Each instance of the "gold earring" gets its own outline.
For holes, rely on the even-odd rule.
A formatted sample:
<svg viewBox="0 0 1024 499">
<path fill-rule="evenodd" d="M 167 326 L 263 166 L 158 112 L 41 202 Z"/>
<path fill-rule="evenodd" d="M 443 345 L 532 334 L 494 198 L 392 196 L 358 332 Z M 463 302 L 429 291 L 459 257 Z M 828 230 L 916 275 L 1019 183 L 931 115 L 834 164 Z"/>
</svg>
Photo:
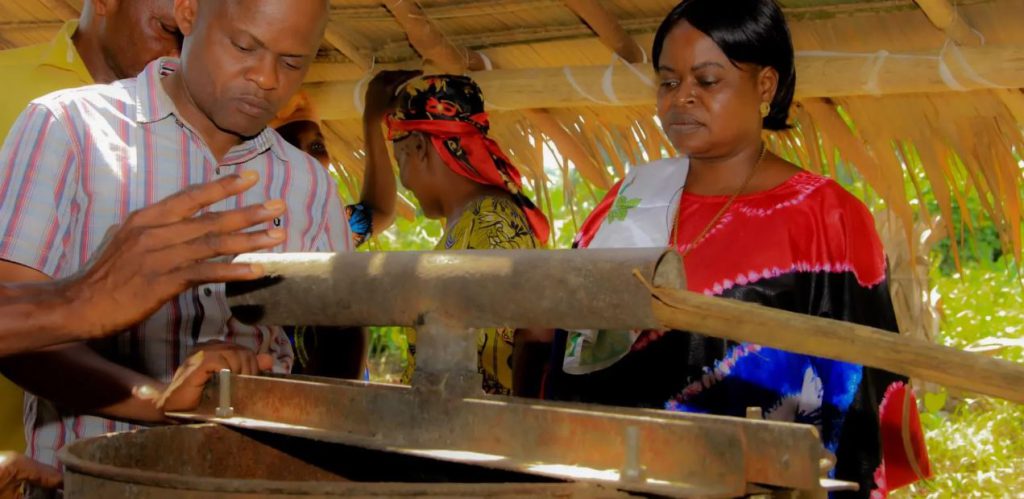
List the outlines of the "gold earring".
<svg viewBox="0 0 1024 499">
<path fill-rule="evenodd" d="M 771 106 L 770 103 L 766 102 L 762 102 L 759 108 L 761 117 L 765 118 L 769 115 L 771 110 Z"/>
</svg>

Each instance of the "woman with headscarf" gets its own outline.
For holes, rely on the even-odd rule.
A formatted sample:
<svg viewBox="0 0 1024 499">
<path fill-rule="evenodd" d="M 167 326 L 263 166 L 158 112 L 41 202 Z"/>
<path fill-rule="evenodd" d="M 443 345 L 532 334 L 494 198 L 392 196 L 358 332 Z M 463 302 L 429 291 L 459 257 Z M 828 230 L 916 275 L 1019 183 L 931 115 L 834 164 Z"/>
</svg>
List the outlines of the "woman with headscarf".
<svg viewBox="0 0 1024 499">
<path fill-rule="evenodd" d="M 390 227 L 394 220 L 397 195 L 395 179 L 389 162 L 378 160 L 379 149 L 376 154 L 368 155 L 359 202 L 345 206 L 354 246 L 361 246 L 370 237 Z M 313 103 L 305 92 L 300 92 L 278 113 L 277 117 L 270 125 L 288 142 L 316 159 L 326 168 L 331 168 L 331 158 L 327 148 L 321 121 Z M 384 116 L 394 105 L 396 87 L 420 72 L 414 71 L 385 71 L 375 76 L 367 87 L 365 112 L 363 117 L 364 133 L 369 138 L 367 148 L 384 147 L 384 139 L 371 140 L 380 135 L 379 126 Z"/>
<path fill-rule="evenodd" d="M 365 362 L 369 334 L 362 328 L 289 327 L 285 329 L 292 342 L 297 358 L 292 373 L 350 379 L 364 378 L 367 374 Z M 345 207 L 354 247 L 361 246 L 370 237 L 388 228 L 393 223 L 397 196 L 395 179 L 389 162 L 379 160 L 379 154 L 369 154 L 359 202 Z M 326 168 L 331 168 L 331 158 L 327 149 L 321 121 L 313 103 L 305 92 L 300 92 L 281 110 L 270 126 L 276 130 L 284 140 L 315 158 Z M 380 121 L 394 103 L 396 87 L 419 72 L 382 72 L 370 82 L 367 92 L 367 104 L 363 122 L 368 137 L 380 136 Z M 377 145 L 372 142 L 367 147 L 383 147 L 384 139 L 380 137 Z"/>
<path fill-rule="evenodd" d="M 445 220 L 444 235 L 435 248 L 449 250 L 488 249 L 531 249 L 543 247 L 550 231 L 547 219 L 523 192 L 521 175 L 496 142 L 488 136 L 489 122 L 480 88 L 469 77 L 452 75 L 430 75 L 413 78 L 400 89 L 394 111 L 385 118 L 389 138 L 392 142 L 402 184 L 415 195 L 424 213 L 428 218 Z M 484 379 L 484 391 L 494 394 L 512 394 L 517 335 L 514 329 L 485 329 L 480 332 L 478 345 L 479 367 Z M 405 377 L 408 382 L 414 367 L 414 356 L 410 354 L 410 365 Z M 415 333 L 410 331 L 410 351 L 414 353 Z M 368 142 L 376 139 L 368 135 Z"/>
<path fill-rule="evenodd" d="M 577 248 L 668 246 L 683 255 L 687 286 L 692 291 L 750 302 L 795 312 L 898 331 L 886 281 L 886 258 L 867 208 L 833 180 L 807 172 L 767 150 L 763 131 L 786 130 L 795 87 L 794 52 L 786 21 L 775 0 L 684 0 L 673 9 L 656 32 L 652 60 L 658 79 L 657 112 L 664 131 L 681 156 L 635 167 L 604 199 L 582 227 L 576 241 Z M 919 424 L 903 403 L 909 392 L 896 375 L 860 366 L 679 331 L 572 331 L 564 334 L 565 355 L 555 354 L 564 371 L 552 376 L 546 396 L 580 401 L 668 409 L 744 417 L 751 406 L 759 408 L 766 419 L 806 423 L 818 426 L 824 446 L 838 456 L 834 477 L 859 483 L 861 497 L 883 492 L 929 474 Z"/>
</svg>

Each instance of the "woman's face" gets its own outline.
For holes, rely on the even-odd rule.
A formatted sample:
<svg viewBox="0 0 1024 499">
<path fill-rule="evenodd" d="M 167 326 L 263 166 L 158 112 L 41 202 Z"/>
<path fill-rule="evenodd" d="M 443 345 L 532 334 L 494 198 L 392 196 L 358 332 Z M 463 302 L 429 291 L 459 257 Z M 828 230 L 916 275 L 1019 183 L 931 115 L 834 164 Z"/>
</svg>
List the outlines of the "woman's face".
<svg viewBox="0 0 1024 499">
<path fill-rule="evenodd" d="M 751 140 L 760 140 L 762 121 L 760 110 L 761 102 L 771 102 L 777 80 L 771 68 L 762 69 L 749 64 L 734 65 L 712 39 L 686 22 L 681 22 L 666 36 L 659 60 L 657 110 L 663 129 L 672 143 L 681 153 L 694 157 L 717 157 L 728 155 Z"/>
<path fill-rule="evenodd" d="M 330 166 L 330 157 L 326 148 L 325 139 L 320 127 L 317 123 L 310 121 L 296 121 L 277 128 L 278 133 L 288 142 L 314 158 L 326 168 Z"/>
<path fill-rule="evenodd" d="M 443 216 L 439 196 L 438 180 L 431 163 L 431 154 L 433 147 L 426 136 L 415 132 L 393 142 L 393 149 L 399 172 L 399 179 L 403 186 L 415 195 L 425 215 L 429 218 L 438 218 Z"/>
</svg>

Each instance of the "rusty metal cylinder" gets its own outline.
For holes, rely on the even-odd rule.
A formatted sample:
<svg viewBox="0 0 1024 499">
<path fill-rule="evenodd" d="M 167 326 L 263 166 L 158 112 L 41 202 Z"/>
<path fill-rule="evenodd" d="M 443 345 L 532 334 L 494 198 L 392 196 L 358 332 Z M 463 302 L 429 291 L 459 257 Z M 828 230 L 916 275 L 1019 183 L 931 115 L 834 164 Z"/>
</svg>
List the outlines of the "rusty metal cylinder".
<svg viewBox="0 0 1024 499">
<path fill-rule="evenodd" d="M 265 433 L 238 431 L 215 425 L 161 427 L 77 441 L 61 450 L 60 458 L 65 467 L 64 497 L 70 499 L 230 499 L 317 497 L 387 497 L 404 496 L 427 497 L 583 497 L 622 498 L 627 494 L 580 483 L 567 483 L 536 476 L 490 469 Z"/>
<path fill-rule="evenodd" d="M 634 270 L 658 287 L 684 288 L 683 266 L 677 253 L 660 248 L 642 249 L 537 250 L 491 250 L 418 252 L 249 254 L 239 256 L 235 261 L 263 264 L 269 277 L 254 282 L 228 285 L 229 304 L 239 320 L 266 325 L 398 326 L 417 326 L 426 315 L 440 315 L 454 319 L 464 327 L 555 327 L 581 329 L 620 329 L 660 327 L 652 312 L 650 293 L 634 274 Z"/>
</svg>

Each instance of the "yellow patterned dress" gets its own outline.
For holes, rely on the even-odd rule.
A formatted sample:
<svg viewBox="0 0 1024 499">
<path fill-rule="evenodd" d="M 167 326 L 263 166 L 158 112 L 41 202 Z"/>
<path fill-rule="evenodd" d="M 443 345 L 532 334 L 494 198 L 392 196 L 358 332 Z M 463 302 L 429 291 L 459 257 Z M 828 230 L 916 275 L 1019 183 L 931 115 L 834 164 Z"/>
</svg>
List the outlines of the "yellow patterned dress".
<svg viewBox="0 0 1024 499">
<path fill-rule="evenodd" d="M 522 211 L 511 198 L 501 196 L 488 196 L 469 203 L 455 223 L 449 225 L 443 238 L 434 249 L 440 250 L 507 249 L 536 249 L 542 247 L 532 232 Z M 514 329 L 503 328 L 499 329 L 480 329 L 478 339 L 479 369 L 483 376 L 483 388 L 486 393 L 509 395 L 512 388 L 512 362 Z M 409 329 L 407 333 L 409 345 L 409 364 L 403 376 L 403 382 L 410 383 L 415 366 L 415 330 Z"/>
</svg>

